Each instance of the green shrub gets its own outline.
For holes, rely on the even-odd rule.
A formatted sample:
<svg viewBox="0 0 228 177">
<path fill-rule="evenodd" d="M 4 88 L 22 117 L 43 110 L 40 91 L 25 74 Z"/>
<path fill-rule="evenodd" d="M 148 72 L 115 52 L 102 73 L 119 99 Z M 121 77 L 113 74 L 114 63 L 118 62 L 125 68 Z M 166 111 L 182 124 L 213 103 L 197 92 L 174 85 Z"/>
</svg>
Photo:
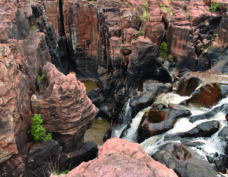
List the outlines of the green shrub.
<svg viewBox="0 0 228 177">
<path fill-rule="evenodd" d="M 144 11 L 143 15 L 141 17 L 140 15 L 140 19 L 143 23 L 143 21 L 148 19 L 149 17 L 149 15 L 147 11 Z"/>
<path fill-rule="evenodd" d="M 37 78 L 37 84 L 39 84 L 40 80 L 41 80 L 46 77 L 44 74 L 42 76 L 38 75 Z"/>
<path fill-rule="evenodd" d="M 60 173 L 62 174 L 67 174 L 71 171 L 70 170 L 66 170 L 62 172 Z"/>
<path fill-rule="evenodd" d="M 173 56 L 169 58 L 169 60 L 172 64 L 174 61 L 174 57 Z"/>
<path fill-rule="evenodd" d="M 213 1 L 211 6 L 210 7 L 210 11 L 214 13 L 218 10 L 219 4 L 215 1 Z"/>
<path fill-rule="evenodd" d="M 35 142 L 38 142 L 42 140 L 47 141 L 52 139 L 52 137 L 51 133 L 48 133 L 47 135 L 45 128 L 41 125 L 43 122 L 43 121 L 40 114 L 34 114 L 34 118 L 33 116 L 32 121 L 31 129 L 27 132 L 30 133 L 33 137 Z"/>
<path fill-rule="evenodd" d="M 205 50 L 209 48 L 209 44 L 205 45 L 204 45 L 201 47 Z"/>
<path fill-rule="evenodd" d="M 167 58 L 168 54 L 168 44 L 166 42 L 162 42 L 159 48 L 159 52 L 160 56 L 164 59 L 165 58 Z"/>
<path fill-rule="evenodd" d="M 189 20 L 190 17 L 190 14 L 187 10 L 186 15 L 186 16 Z"/>
<path fill-rule="evenodd" d="M 214 42 L 217 36 L 217 33 L 214 33 L 212 37 L 211 41 Z"/>
<path fill-rule="evenodd" d="M 144 34 L 145 34 L 143 30 L 141 30 L 138 32 L 140 36 L 144 36 Z"/>
<path fill-rule="evenodd" d="M 141 6 L 145 9 L 149 7 L 149 4 L 147 3 L 142 3 Z"/>
<path fill-rule="evenodd" d="M 171 9 L 168 9 L 170 8 L 166 6 L 162 3 L 160 3 L 161 10 L 162 9 L 166 11 L 171 15 L 173 14 Z"/>
</svg>

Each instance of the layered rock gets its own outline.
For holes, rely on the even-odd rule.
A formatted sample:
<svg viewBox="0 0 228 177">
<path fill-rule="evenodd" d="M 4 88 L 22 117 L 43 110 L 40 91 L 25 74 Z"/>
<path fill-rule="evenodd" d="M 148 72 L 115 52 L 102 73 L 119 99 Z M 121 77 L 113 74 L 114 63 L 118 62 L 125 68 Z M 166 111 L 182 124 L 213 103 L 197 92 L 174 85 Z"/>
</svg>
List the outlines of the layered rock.
<svg viewBox="0 0 228 177">
<path fill-rule="evenodd" d="M 133 177 L 140 176 L 147 177 L 151 176 L 158 177 L 171 177 L 178 176 L 174 172 L 158 162 L 154 160 L 145 153 L 139 144 L 128 142 L 128 141 L 116 138 L 112 138 L 105 143 L 99 150 L 98 158 L 86 163 L 83 163 L 79 166 L 71 171 L 66 175 L 60 175 L 61 177 L 68 176 L 66 177 L 81 176 L 105 176 L 109 177 L 116 176 L 121 176 L 119 177 L 126 176 Z M 56 175 L 50 175 L 53 177 Z"/>
<path fill-rule="evenodd" d="M 63 158 L 61 168 L 68 168 L 72 160 L 81 159 L 76 162 L 79 163 L 86 159 L 95 157 L 97 148 L 95 144 L 86 145 L 82 143 L 85 129 L 89 127 L 97 111 L 87 97 L 83 86 L 76 81 L 75 77 L 73 84 L 79 89 L 78 94 L 80 97 L 79 103 L 84 99 L 85 109 L 81 106 L 81 112 L 78 112 L 79 117 L 75 119 L 83 118 L 86 122 L 75 125 L 77 132 L 71 130 L 71 134 L 79 133 L 70 137 L 62 135 L 63 140 L 56 138 L 59 135 L 53 133 L 53 138 L 57 140 L 50 141 L 45 143 L 35 144 L 31 143 L 32 139 L 28 134 L 31 122 L 31 118 L 33 114 L 31 103 L 31 95 L 38 91 L 37 76 L 41 74 L 42 67 L 48 62 L 52 61 L 61 70 L 67 72 L 68 69 L 62 69 L 61 56 L 58 51 L 64 45 L 56 45 L 61 43 L 63 38 L 58 38 L 55 33 L 55 28 L 49 23 L 45 9 L 45 5 L 39 1 L 35 2 L 19 1 L 0 1 L 0 17 L 1 21 L 0 28 L 0 73 L 0 108 L 1 116 L 0 120 L 1 124 L 0 153 L 0 174 L 4 176 L 21 176 L 48 175 L 49 169 L 47 169 L 47 159 L 55 161 L 60 157 Z M 72 142 L 78 145 L 69 150 L 69 144 Z M 49 1 L 56 5 L 59 6 L 59 1 Z M 52 74 L 59 74 L 54 66 L 52 66 L 56 72 Z M 77 110 L 71 110 L 72 114 L 77 113 Z M 47 131 L 53 131 L 57 129 L 51 128 Z M 65 86 L 70 88 L 73 86 L 65 84 Z M 48 127 L 54 127 L 53 123 Z M 43 91 L 42 96 L 47 92 Z M 53 97 L 51 99 L 59 99 Z M 88 155 L 88 151 L 92 156 Z M 68 152 L 67 155 L 63 152 Z"/>
<path fill-rule="evenodd" d="M 66 76 L 58 71 L 53 64 L 47 63 L 44 67 L 42 72 L 46 77 L 40 81 L 40 94 L 33 95 L 31 99 L 32 107 L 35 113 L 41 114 L 47 131 L 55 133 L 58 133 L 58 139 L 62 134 L 62 141 L 66 141 L 68 139 L 67 136 L 68 135 L 74 139 L 77 135 L 84 135 L 86 129 L 90 127 L 92 123 L 93 119 L 97 113 L 97 108 L 92 104 L 91 100 L 87 97 L 86 92 L 85 86 L 81 82 L 77 80 L 74 74 L 70 74 Z M 70 148 L 74 146 L 74 148 L 81 147 L 80 141 L 82 144 L 84 140 L 77 139 L 79 145 L 65 143 L 66 147 Z M 83 136 L 79 138 L 83 139 Z"/>
</svg>

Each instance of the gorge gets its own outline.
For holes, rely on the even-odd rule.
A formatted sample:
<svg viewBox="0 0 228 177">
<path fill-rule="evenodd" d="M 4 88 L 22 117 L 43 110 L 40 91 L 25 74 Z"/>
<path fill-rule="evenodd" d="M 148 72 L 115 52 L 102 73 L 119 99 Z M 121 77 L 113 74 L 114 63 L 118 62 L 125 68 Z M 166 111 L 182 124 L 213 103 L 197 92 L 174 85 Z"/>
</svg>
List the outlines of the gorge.
<svg viewBox="0 0 228 177">
<path fill-rule="evenodd" d="M 227 129 L 228 113 L 228 74 L 228 0 L 88 0 L 0 0 L 0 143 L 0 176 L 6 177 L 33 176 L 147 176 L 179 176 L 184 177 L 191 176 L 204 177 L 225 176 L 228 166 L 228 133 Z M 106 118 L 103 122 L 106 126 L 110 124 L 107 131 L 104 135 L 105 144 L 84 141 L 84 136 L 87 130 L 92 127 L 95 117 Z M 32 136 L 28 132 L 32 125 L 31 119 L 35 113 L 42 115 L 43 125 L 47 132 L 52 134 L 52 140 L 35 143 Z M 67 175 L 59 174 L 66 170 L 72 170 Z M 103 129 L 98 126 L 98 130 Z"/>
</svg>

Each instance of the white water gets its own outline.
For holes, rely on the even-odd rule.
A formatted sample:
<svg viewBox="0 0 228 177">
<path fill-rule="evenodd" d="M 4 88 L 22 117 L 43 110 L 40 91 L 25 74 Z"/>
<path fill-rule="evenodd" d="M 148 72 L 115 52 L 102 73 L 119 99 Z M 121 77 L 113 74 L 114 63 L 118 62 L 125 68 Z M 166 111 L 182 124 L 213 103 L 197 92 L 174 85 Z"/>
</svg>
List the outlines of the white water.
<svg viewBox="0 0 228 177">
<path fill-rule="evenodd" d="M 201 142 L 205 144 L 200 148 L 203 150 L 194 149 L 199 153 L 206 159 L 206 155 L 208 155 L 213 154 L 217 152 L 220 154 L 224 154 L 224 148 L 226 144 L 225 142 L 218 137 L 218 135 L 222 128 L 226 125 L 227 125 L 225 117 L 225 113 L 220 112 L 215 115 L 215 116 L 208 119 L 200 120 L 193 123 L 189 122 L 190 121 L 186 118 L 182 118 L 178 120 L 174 126 L 174 128 L 168 131 L 163 134 L 146 139 L 145 141 L 141 143 L 141 144 L 143 148 L 147 153 L 151 155 L 155 153 L 159 148 L 162 144 L 163 145 L 170 142 L 168 141 L 164 141 L 164 136 L 168 134 L 174 134 L 188 131 L 200 124 L 200 123 L 209 121 L 214 120 L 219 121 L 220 123 L 220 127 L 219 131 L 215 133 L 215 134 L 208 138 L 203 137 L 197 138 L 193 138 L 192 141 L 197 142 Z M 208 112 L 210 110 L 214 108 L 215 106 L 214 107 L 210 109 L 207 109 L 200 107 L 191 106 L 189 109 L 192 113 L 192 115 L 197 115 Z M 215 107 L 220 106 L 223 104 L 228 103 L 228 98 L 221 100 Z M 180 141 L 175 141 L 178 142 Z"/>
</svg>

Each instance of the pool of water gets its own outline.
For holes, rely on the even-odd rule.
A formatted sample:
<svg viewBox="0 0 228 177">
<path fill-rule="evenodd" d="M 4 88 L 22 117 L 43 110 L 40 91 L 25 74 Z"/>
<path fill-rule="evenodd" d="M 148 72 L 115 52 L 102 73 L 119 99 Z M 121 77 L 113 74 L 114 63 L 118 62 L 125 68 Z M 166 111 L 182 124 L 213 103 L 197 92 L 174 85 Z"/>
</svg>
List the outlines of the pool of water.
<svg viewBox="0 0 228 177">
<path fill-rule="evenodd" d="M 86 131 L 84 138 L 85 143 L 87 141 L 91 141 L 95 142 L 99 146 L 103 145 L 103 139 L 104 135 L 109 127 L 110 124 L 108 120 L 104 118 L 98 117 L 99 118 L 95 118 L 93 124 L 92 128 Z"/>
</svg>

